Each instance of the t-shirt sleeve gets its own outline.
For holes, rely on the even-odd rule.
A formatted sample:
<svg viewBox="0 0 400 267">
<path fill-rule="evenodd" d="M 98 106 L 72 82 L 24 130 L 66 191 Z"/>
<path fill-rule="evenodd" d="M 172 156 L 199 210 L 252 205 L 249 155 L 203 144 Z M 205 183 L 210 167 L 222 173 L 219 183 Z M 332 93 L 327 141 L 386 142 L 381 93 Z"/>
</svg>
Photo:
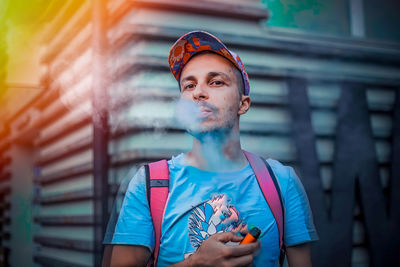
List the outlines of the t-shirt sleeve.
<svg viewBox="0 0 400 267">
<path fill-rule="evenodd" d="M 318 236 L 313 222 L 313 218 L 308 199 L 306 193 L 302 184 L 292 167 L 286 167 L 288 172 L 288 177 L 286 189 L 284 193 L 284 203 L 286 212 L 285 236 L 285 242 L 286 246 L 291 246 L 307 242 L 318 240 Z"/>
<path fill-rule="evenodd" d="M 154 247 L 154 232 L 153 225 L 146 196 L 144 167 L 141 167 L 134 177 L 130 181 L 123 201 L 116 225 L 111 244 L 139 245 L 148 247 L 152 251 Z"/>
</svg>

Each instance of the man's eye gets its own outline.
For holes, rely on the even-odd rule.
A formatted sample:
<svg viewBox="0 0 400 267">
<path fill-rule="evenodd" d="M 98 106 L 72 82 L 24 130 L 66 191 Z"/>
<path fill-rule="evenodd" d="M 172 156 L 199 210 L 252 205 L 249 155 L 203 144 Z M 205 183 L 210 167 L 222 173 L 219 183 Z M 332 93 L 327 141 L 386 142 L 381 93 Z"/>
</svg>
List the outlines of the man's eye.
<svg viewBox="0 0 400 267">
<path fill-rule="evenodd" d="M 222 81 L 218 80 L 214 81 L 212 81 L 211 84 L 214 85 L 220 86 L 221 85 L 226 84 Z"/>
<path fill-rule="evenodd" d="M 188 84 L 184 86 L 183 89 L 190 89 L 194 88 L 194 84 Z"/>
</svg>

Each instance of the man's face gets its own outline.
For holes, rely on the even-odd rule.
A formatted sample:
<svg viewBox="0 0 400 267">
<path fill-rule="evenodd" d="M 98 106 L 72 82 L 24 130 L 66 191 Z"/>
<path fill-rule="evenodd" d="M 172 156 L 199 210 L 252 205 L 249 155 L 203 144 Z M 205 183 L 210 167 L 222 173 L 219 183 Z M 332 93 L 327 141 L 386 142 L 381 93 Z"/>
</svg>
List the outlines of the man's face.
<svg viewBox="0 0 400 267">
<path fill-rule="evenodd" d="M 187 63 L 182 71 L 180 83 L 181 91 L 181 98 L 185 100 L 194 101 L 199 106 L 198 118 L 194 118 L 199 121 L 198 130 L 202 132 L 224 129 L 228 130 L 234 127 L 238 120 L 238 112 L 240 104 L 240 98 L 233 64 L 228 60 L 218 55 L 210 53 L 206 53 L 195 56 Z"/>
</svg>

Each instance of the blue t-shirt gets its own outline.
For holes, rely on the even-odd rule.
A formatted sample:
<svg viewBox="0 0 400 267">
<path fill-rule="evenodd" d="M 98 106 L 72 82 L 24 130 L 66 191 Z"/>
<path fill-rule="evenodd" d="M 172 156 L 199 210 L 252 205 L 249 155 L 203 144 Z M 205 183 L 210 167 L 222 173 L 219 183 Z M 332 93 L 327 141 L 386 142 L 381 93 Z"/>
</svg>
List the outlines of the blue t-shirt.
<svg viewBox="0 0 400 267">
<path fill-rule="evenodd" d="M 184 155 L 180 154 L 168 161 L 170 172 L 170 190 L 162 225 L 162 234 L 158 262 L 158 266 L 166 266 L 183 260 L 194 252 L 206 238 L 214 234 L 220 232 L 245 229 L 254 226 L 260 227 L 262 233 L 259 239 L 261 243 L 261 250 L 254 260 L 254 266 L 277 266 L 279 255 L 278 228 L 271 211 L 262 193 L 250 164 L 238 171 L 228 172 L 214 172 L 204 171 L 194 167 L 183 164 Z M 131 180 L 125 195 L 112 239 L 111 244 L 125 244 L 146 246 L 153 252 L 154 246 L 154 233 L 152 221 L 146 196 L 144 169 L 142 167 Z M 280 184 L 286 213 L 285 232 L 284 240 L 286 247 L 318 239 L 313 223 L 312 216 L 306 194 L 300 181 L 292 168 L 283 165 L 275 160 L 267 159 Z"/>
</svg>

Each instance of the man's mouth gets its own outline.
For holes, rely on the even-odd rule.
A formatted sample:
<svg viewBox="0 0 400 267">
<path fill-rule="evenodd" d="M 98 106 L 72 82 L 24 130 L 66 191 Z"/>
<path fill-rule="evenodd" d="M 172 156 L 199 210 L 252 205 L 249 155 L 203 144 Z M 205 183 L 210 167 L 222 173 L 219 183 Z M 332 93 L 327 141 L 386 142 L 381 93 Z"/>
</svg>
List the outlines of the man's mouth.
<svg viewBox="0 0 400 267">
<path fill-rule="evenodd" d="M 207 117 L 213 113 L 213 110 L 209 108 L 203 107 L 202 108 L 201 106 L 200 111 L 198 115 L 198 117 Z"/>
</svg>

